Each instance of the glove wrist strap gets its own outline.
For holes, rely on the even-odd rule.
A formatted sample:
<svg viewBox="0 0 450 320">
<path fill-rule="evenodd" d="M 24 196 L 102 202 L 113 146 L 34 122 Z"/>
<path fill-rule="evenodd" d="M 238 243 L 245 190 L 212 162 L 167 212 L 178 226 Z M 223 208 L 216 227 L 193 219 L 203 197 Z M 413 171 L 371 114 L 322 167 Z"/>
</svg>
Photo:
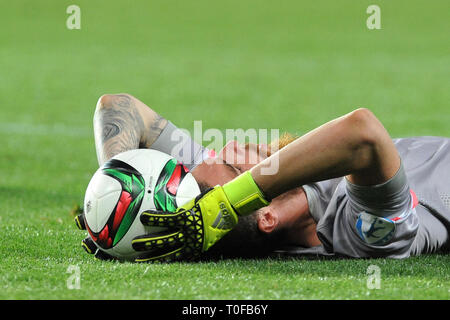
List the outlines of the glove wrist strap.
<svg viewBox="0 0 450 320">
<path fill-rule="evenodd" d="M 260 208 L 268 205 L 269 203 L 265 198 L 263 194 L 255 182 L 249 171 L 245 172 L 233 180 L 225 184 L 223 187 L 225 194 L 233 207 L 239 215 L 243 216 L 247 215 Z"/>
</svg>

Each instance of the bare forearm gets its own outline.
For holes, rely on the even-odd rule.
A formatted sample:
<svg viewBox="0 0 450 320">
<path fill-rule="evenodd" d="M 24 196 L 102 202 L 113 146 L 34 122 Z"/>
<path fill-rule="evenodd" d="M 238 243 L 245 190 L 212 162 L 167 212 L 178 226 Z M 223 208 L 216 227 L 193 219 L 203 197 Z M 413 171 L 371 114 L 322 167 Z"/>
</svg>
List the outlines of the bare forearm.
<svg viewBox="0 0 450 320">
<path fill-rule="evenodd" d="M 167 121 L 140 101 L 130 95 L 124 94 L 116 95 L 105 95 L 100 98 L 97 104 L 94 116 L 94 129 L 95 143 L 98 161 L 100 165 L 117 154 L 128 150 L 140 148 L 149 148 L 159 135 L 166 125 Z"/>
<path fill-rule="evenodd" d="M 268 197 L 272 198 L 286 191 L 305 184 L 337 177 L 347 176 L 353 182 L 364 185 L 382 183 L 394 175 L 399 166 L 399 156 L 390 137 L 376 118 L 371 119 L 368 112 L 362 110 L 331 121 L 301 137 L 253 168 L 251 172 L 255 181 Z M 278 157 L 278 172 L 273 175 L 262 175 L 262 168 L 270 166 L 275 159 L 274 157 Z"/>
</svg>

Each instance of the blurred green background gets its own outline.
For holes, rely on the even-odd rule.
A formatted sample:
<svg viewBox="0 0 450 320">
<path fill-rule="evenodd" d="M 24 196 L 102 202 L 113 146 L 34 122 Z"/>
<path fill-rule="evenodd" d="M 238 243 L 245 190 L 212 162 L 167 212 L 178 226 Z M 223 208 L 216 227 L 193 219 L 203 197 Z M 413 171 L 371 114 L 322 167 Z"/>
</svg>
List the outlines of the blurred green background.
<svg viewBox="0 0 450 320">
<path fill-rule="evenodd" d="M 270 279 L 262 288 L 244 287 L 248 275 L 236 276 L 235 290 L 222 295 L 208 291 L 170 290 L 170 277 L 157 283 L 160 291 L 142 291 L 139 286 L 148 287 L 150 279 L 137 281 L 145 267 L 128 264 L 111 265 L 94 262 L 80 251 L 79 242 L 83 237 L 73 226 L 69 212 L 73 205 L 82 201 L 88 181 L 97 167 L 92 130 L 92 117 L 97 99 L 104 93 L 131 93 L 178 126 L 192 130 L 194 120 L 203 120 L 203 128 L 274 128 L 300 134 L 358 107 L 369 107 L 382 121 L 393 137 L 421 135 L 450 136 L 450 4 L 449 0 L 415 1 L 390 0 L 332 1 L 234 1 L 86 1 L 27 1 L 1 1 L 0 14 L 0 208 L 0 298 L 206 298 L 253 298 L 365 298 L 365 264 L 357 270 L 344 262 L 328 265 L 344 284 L 330 291 L 326 282 L 320 291 L 266 290 Z M 376 297 L 449 297 L 448 257 L 441 257 L 432 265 L 437 271 L 428 278 L 420 272 L 416 282 L 378 292 Z M 65 284 L 67 263 L 85 266 L 98 291 L 67 291 Z M 138 292 L 117 294 L 117 277 L 101 275 L 104 269 L 115 268 L 134 274 Z M 375 3 L 381 8 L 381 30 L 368 30 L 366 7 Z M 68 30 L 66 8 L 73 3 L 81 8 L 81 30 Z M 323 277 L 311 271 L 318 267 L 314 262 L 293 262 L 298 277 L 306 277 L 300 270 L 310 270 L 311 288 L 320 288 L 314 277 Z M 206 281 L 213 281 L 222 268 L 203 264 L 209 275 L 199 286 L 207 288 Z M 401 269 L 401 262 L 381 262 L 392 267 L 393 280 Z M 272 280 L 292 283 L 281 270 Z M 356 293 L 347 289 L 355 287 L 355 282 L 362 288 Z M 349 275 L 338 271 L 348 267 Z M 187 264 L 177 268 L 194 268 Z"/>
</svg>

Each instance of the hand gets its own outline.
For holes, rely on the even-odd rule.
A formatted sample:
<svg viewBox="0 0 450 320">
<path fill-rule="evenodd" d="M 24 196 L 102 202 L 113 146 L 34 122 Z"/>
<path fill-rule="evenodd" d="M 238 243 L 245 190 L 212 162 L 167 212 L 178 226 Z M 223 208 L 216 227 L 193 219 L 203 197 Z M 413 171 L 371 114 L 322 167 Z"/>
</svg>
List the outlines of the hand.
<svg viewBox="0 0 450 320">
<path fill-rule="evenodd" d="M 147 226 L 168 228 L 164 231 L 136 237 L 132 241 L 132 246 L 137 251 L 142 252 L 135 261 L 140 262 L 165 261 L 194 260 L 216 243 L 237 224 L 239 215 L 246 215 L 268 204 L 249 172 L 247 171 L 222 187 L 218 186 L 208 190 L 178 209 L 176 213 L 150 210 L 143 212 L 140 216 L 141 222 Z"/>
<path fill-rule="evenodd" d="M 95 255 L 94 256 L 94 257 L 100 260 L 115 260 L 115 258 L 103 251 L 99 249 L 89 235 L 86 238 L 82 240 L 81 245 L 87 253 Z M 79 213 L 74 219 L 76 226 L 81 230 L 86 230 L 84 215 L 84 213 Z"/>
<path fill-rule="evenodd" d="M 151 210 L 143 212 L 140 216 L 140 220 L 144 225 L 152 227 L 163 227 L 168 228 L 164 231 L 150 234 L 137 237 L 133 239 L 132 245 L 135 250 L 143 253 L 137 257 L 136 262 L 142 262 L 194 260 L 218 241 L 237 224 L 238 220 L 237 214 L 228 199 L 222 187 L 217 185 L 216 187 L 205 192 L 178 209 L 175 213 L 171 212 L 157 211 Z"/>
</svg>

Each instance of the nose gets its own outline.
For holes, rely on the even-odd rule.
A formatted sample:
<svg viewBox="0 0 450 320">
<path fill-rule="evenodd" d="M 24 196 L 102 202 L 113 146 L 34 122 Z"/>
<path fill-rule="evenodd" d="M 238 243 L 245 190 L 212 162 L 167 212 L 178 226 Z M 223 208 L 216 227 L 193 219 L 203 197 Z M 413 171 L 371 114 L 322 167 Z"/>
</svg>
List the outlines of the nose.
<svg viewBox="0 0 450 320">
<path fill-rule="evenodd" d="M 234 141 L 229 141 L 224 147 L 219 154 L 219 156 L 227 162 L 227 163 L 235 165 L 240 163 L 245 162 L 245 148 L 238 143 L 239 142 L 232 140 Z"/>
<path fill-rule="evenodd" d="M 268 144 L 259 144 L 258 147 L 258 152 L 260 156 L 264 158 L 268 156 L 270 156 L 269 148 Z"/>
</svg>

